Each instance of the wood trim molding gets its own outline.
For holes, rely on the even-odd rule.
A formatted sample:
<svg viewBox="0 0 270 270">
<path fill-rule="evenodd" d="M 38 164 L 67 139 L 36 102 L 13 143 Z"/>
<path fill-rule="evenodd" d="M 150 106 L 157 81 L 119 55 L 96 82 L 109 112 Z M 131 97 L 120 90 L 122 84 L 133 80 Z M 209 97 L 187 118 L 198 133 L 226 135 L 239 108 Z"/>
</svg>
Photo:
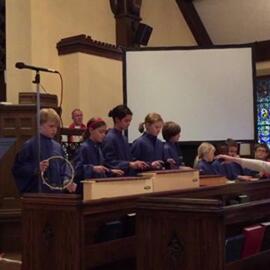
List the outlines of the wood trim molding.
<svg viewBox="0 0 270 270">
<path fill-rule="evenodd" d="M 263 40 L 265 41 L 260 41 L 254 42 L 255 56 L 255 61 L 258 62 L 265 61 L 269 61 L 270 59 L 270 40 Z"/>
<path fill-rule="evenodd" d="M 118 60 L 122 60 L 123 56 L 123 51 L 121 47 L 120 46 L 116 46 L 112 44 L 94 40 L 89 36 L 82 34 L 80 35 L 74 36 L 61 39 L 57 44 L 58 55 L 62 55 L 80 52 L 88 54 L 95 55 L 112 59 Z"/>
<path fill-rule="evenodd" d="M 212 46 L 213 44 L 209 35 L 201 20 L 199 15 L 195 8 L 193 2 L 192 4 L 192 0 L 176 0 L 177 3 L 179 8 L 185 19 L 198 45 L 203 47 L 206 46 Z"/>
<path fill-rule="evenodd" d="M 123 57 L 123 50 L 121 46 L 117 46 L 112 44 L 106 43 L 100 41 L 94 40 L 89 36 L 83 34 L 66 38 L 60 40 L 57 44 L 58 55 L 62 55 L 79 52 L 95 55 L 108 58 L 122 61 Z M 264 41 L 260 41 L 254 42 L 255 60 L 256 62 L 269 61 L 270 59 L 270 40 L 266 40 Z M 205 47 L 213 46 L 213 44 L 207 45 L 206 46 L 207 42 L 203 42 L 197 45 Z M 182 0 L 175 0 L 178 1 L 184 1 Z"/>
</svg>

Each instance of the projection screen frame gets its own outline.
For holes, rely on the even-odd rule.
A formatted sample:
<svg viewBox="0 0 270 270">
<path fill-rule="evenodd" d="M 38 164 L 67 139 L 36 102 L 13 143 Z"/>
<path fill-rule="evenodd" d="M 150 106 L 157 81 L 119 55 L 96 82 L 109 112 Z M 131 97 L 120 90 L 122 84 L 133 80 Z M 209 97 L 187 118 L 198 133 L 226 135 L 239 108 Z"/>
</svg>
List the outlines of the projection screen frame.
<svg viewBox="0 0 270 270">
<path fill-rule="evenodd" d="M 253 94 L 253 125 L 254 129 L 253 133 L 255 138 L 249 140 L 243 139 L 238 142 L 249 143 L 254 143 L 257 139 L 258 135 L 257 130 L 257 116 L 256 112 L 257 112 L 256 106 L 257 100 L 256 91 L 256 73 L 255 52 L 255 48 L 254 43 L 247 43 L 245 44 L 236 44 L 218 45 L 201 47 L 195 46 L 176 46 L 168 47 L 164 46 L 158 47 L 131 48 L 123 48 L 123 59 L 122 63 L 123 81 L 123 103 L 127 106 L 127 75 L 126 71 L 127 67 L 127 60 L 126 55 L 128 52 L 151 51 L 161 51 L 184 50 L 197 50 L 220 49 L 243 48 L 251 48 L 252 72 L 252 78 L 253 84 L 252 82 Z M 203 141 L 180 141 L 180 144 L 189 145 L 198 144 Z M 225 141 L 223 140 L 208 140 L 208 142 L 213 143 L 220 143 Z M 124 132 L 128 137 L 128 130 Z"/>
</svg>

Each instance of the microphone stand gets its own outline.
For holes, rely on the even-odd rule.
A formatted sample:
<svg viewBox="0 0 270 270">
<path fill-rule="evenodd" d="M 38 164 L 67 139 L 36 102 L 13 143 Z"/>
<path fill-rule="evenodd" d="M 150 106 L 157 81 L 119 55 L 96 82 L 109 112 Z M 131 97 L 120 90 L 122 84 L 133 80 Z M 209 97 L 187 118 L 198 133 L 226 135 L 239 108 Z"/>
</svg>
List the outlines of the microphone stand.
<svg viewBox="0 0 270 270">
<path fill-rule="evenodd" d="M 34 80 L 31 82 L 34 84 L 36 84 L 36 119 L 37 129 L 36 133 L 37 137 L 37 156 L 38 166 L 37 170 L 38 176 L 38 192 L 41 193 L 42 191 L 42 183 L 40 173 L 40 154 L 41 150 L 40 139 L 40 74 L 38 69 L 35 69 L 36 72 Z"/>
</svg>

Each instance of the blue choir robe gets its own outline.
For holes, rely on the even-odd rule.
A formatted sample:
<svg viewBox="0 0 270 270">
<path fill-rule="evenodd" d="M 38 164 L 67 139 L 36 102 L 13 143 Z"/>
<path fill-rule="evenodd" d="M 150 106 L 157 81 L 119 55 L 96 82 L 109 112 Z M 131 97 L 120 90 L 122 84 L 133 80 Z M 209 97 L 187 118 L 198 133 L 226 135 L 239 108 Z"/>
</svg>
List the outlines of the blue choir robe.
<svg viewBox="0 0 270 270">
<path fill-rule="evenodd" d="M 246 175 L 254 177 L 259 177 L 259 172 L 257 171 L 252 170 L 245 168 L 243 168 L 243 175 Z"/>
<path fill-rule="evenodd" d="M 21 150 L 17 153 L 14 164 L 12 170 L 15 180 L 16 184 L 18 188 L 21 193 L 30 192 L 39 192 L 39 178 L 42 182 L 38 174 L 39 163 L 38 165 L 37 141 L 37 137 L 33 137 L 25 142 Z M 52 156 L 63 156 L 63 151 L 60 144 L 52 139 L 40 134 L 40 161 L 47 159 Z M 48 171 L 50 175 L 49 179 L 51 185 L 62 186 L 63 182 L 63 174 L 58 163 L 57 162 L 49 165 Z M 42 183 L 41 184 L 41 192 L 60 192 L 51 189 Z"/>
<path fill-rule="evenodd" d="M 149 163 L 155 161 L 160 160 L 164 160 L 163 142 L 156 137 L 147 133 L 145 133 L 142 135 L 133 142 L 131 150 L 132 156 L 134 160 L 141 160 Z"/>
<path fill-rule="evenodd" d="M 124 171 L 126 176 L 127 174 L 128 176 L 135 175 L 136 173 L 135 171 L 129 168 L 129 164 L 132 159 L 130 148 L 127 139 L 122 133 L 122 132 L 114 128 L 108 131 L 103 142 L 102 151 L 105 159 L 105 163 L 109 168 L 116 169 L 120 169 Z"/>
<path fill-rule="evenodd" d="M 164 161 L 167 161 L 169 159 L 173 159 L 175 162 L 175 166 L 179 167 L 181 165 L 182 159 L 182 155 L 181 151 L 177 148 L 177 144 L 175 143 L 169 142 L 165 142 L 163 147 Z"/>
<path fill-rule="evenodd" d="M 222 163 L 225 165 L 223 165 L 225 169 L 226 173 L 226 177 L 231 180 L 233 180 L 237 179 L 238 175 L 243 175 L 243 171 L 242 167 L 238 164 L 234 162 L 229 162 L 231 163 Z"/>
<path fill-rule="evenodd" d="M 86 179 L 93 178 L 101 178 L 109 176 L 108 174 L 94 172 L 93 168 L 94 166 L 103 165 L 105 164 L 105 162 L 102 151 L 101 150 L 101 145 L 94 142 L 90 139 L 88 139 L 80 145 L 76 152 L 75 157 L 73 162 L 75 166 L 75 171 L 76 179 L 79 181 Z"/>
<path fill-rule="evenodd" d="M 225 170 L 221 163 L 217 160 L 210 162 L 203 160 L 199 160 L 198 165 L 199 170 L 201 174 L 206 175 L 220 175 L 225 176 L 226 174 Z"/>
<path fill-rule="evenodd" d="M 231 180 L 233 180 L 237 179 L 237 177 L 241 175 L 248 176 L 255 176 L 259 173 L 255 171 L 254 171 L 244 168 L 242 168 L 240 164 L 233 162 L 229 162 L 231 163 L 224 163 L 224 165 L 226 172 L 226 177 Z"/>
</svg>

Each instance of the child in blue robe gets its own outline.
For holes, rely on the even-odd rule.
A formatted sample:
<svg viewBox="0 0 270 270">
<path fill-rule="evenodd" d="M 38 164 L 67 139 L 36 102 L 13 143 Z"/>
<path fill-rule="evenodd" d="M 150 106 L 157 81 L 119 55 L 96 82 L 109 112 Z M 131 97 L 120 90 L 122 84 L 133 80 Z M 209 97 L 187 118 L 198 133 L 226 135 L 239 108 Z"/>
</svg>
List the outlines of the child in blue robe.
<svg viewBox="0 0 270 270">
<path fill-rule="evenodd" d="M 63 186 L 63 173 L 60 168 L 58 161 L 49 165 L 48 158 L 55 156 L 63 156 L 63 151 L 59 143 L 53 140 L 60 122 L 60 119 L 56 112 L 52 109 L 42 109 L 40 112 L 40 159 L 38 159 L 37 142 L 38 141 L 36 136 L 25 142 L 21 150 L 17 153 L 12 170 L 16 183 L 20 193 L 31 192 L 57 192 L 59 191 L 54 191 L 41 182 L 39 171 L 43 173 L 47 171 L 50 173 L 50 184 L 53 186 Z M 70 192 L 74 192 L 77 184 L 73 183 L 66 188 Z M 40 160 L 40 164 L 38 164 L 38 160 Z"/>
<path fill-rule="evenodd" d="M 169 165 L 171 169 L 176 169 L 180 167 L 182 160 L 182 155 L 181 150 L 177 148 L 177 143 L 180 137 L 181 128 L 180 127 L 177 123 L 170 121 L 169 122 L 165 122 L 163 127 L 162 130 L 162 134 L 165 141 L 163 149 L 164 153 L 164 161 Z M 181 155 L 181 160 L 180 158 Z"/>
<path fill-rule="evenodd" d="M 137 172 L 144 170 L 148 166 L 145 162 L 138 160 L 133 160 L 128 142 L 126 136 L 124 136 L 123 132 L 128 129 L 129 126 L 132 119 L 132 113 L 130 109 L 125 105 L 118 105 L 109 112 L 109 117 L 113 117 L 114 127 L 109 130 L 104 140 L 102 149 L 104 156 L 105 160 L 105 164 L 110 168 L 115 169 L 120 169 L 124 171 L 126 176 L 127 175 L 131 176 L 136 174 Z"/>
<path fill-rule="evenodd" d="M 249 169 L 242 168 L 240 165 L 235 162 L 232 162 L 228 163 L 224 163 L 224 166 L 226 171 L 226 175 L 228 179 L 233 180 L 237 179 L 242 180 L 249 180 L 254 176 L 258 173 L 257 172 L 249 170 Z M 238 155 L 239 150 L 239 146 L 237 142 L 235 140 L 231 139 L 227 139 L 225 143 L 226 143 L 227 147 L 227 153 L 224 153 L 234 157 L 239 157 L 239 153 Z"/>
<path fill-rule="evenodd" d="M 219 160 L 214 160 L 215 147 L 212 144 L 205 142 L 198 147 L 198 150 L 197 163 L 195 166 L 200 172 L 200 174 L 207 175 L 221 175 L 225 176 L 226 174 L 224 167 Z"/>
<path fill-rule="evenodd" d="M 163 142 L 157 137 L 161 130 L 163 126 L 163 121 L 160 115 L 156 113 L 149 113 L 145 118 L 144 122 L 139 125 L 139 131 L 143 134 L 133 142 L 131 150 L 133 158 L 138 160 L 142 160 L 148 163 L 151 169 L 156 170 L 161 169 L 164 164 Z M 144 130 L 144 125 L 145 127 L 145 133 Z"/>
<path fill-rule="evenodd" d="M 77 150 L 74 160 L 76 175 L 76 179 L 79 183 L 82 180 L 92 178 L 101 178 L 111 176 L 121 176 L 125 173 L 122 170 L 110 169 L 105 166 L 105 160 L 101 148 L 101 144 L 105 138 L 106 132 L 106 125 L 105 121 L 100 118 L 91 118 L 87 124 L 87 129 L 84 135 L 84 141 Z"/>
</svg>

